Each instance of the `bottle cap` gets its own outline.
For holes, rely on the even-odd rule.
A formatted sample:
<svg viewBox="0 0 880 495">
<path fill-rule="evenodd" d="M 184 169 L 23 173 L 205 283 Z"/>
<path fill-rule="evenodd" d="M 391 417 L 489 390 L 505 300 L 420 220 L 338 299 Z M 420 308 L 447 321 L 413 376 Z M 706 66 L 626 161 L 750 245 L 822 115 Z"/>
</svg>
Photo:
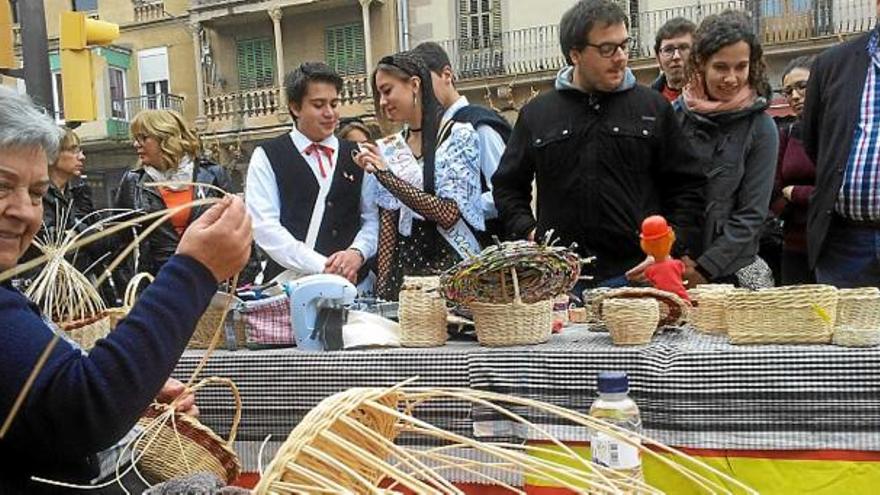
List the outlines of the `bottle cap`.
<svg viewBox="0 0 880 495">
<path fill-rule="evenodd" d="M 599 372 L 597 381 L 599 393 L 624 393 L 628 392 L 628 378 L 626 372 Z"/>
</svg>

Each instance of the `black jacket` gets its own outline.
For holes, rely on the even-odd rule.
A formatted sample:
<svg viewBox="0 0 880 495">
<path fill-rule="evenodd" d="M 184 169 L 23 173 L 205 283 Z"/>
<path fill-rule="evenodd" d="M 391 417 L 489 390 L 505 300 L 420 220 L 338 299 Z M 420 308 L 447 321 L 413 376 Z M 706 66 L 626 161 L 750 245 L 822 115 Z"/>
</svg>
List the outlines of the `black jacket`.
<svg viewBox="0 0 880 495">
<path fill-rule="evenodd" d="M 551 228 L 563 244 L 577 242 L 580 256 L 597 255 L 595 274 L 598 280 L 619 276 L 645 258 L 638 243 L 641 220 L 652 214 L 663 214 L 675 228 L 681 244 L 696 252 L 699 248 L 705 179 L 698 160 L 682 134 L 672 108 L 662 95 L 646 87 L 636 85 L 630 89 L 614 93 L 591 95 L 572 89 L 551 90 L 537 97 L 522 109 L 505 153 L 493 180 L 495 201 L 509 237 L 523 238 L 534 228 L 539 239 Z M 532 181 L 537 178 L 537 221 L 530 210 Z"/>
<path fill-rule="evenodd" d="M 814 267 L 820 255 L 833 215 L 838 193 L 841 187 L 859 116 L 859 108 L 870 59 L 866 49 L 869 33 L 826 50 L 815 61 L 809 78 L 803 120 L 803 141 L 807 153 L 816 165 L 816 184 L 809 205 L 807 225 L 807 240 L 810 265 Z"/>
<path fill-rule="evenodd" d="M 134 210 L 141 214 L 148 214 L 166 209 L 166 205 L 160 193 L 156 188 L 144 185 L 153 181 L 143 168 L 129 171 L 122 178 L 114 201 L 115 207 Z M 175 253 L 180 238 L 170 221 L 166 221 L 149 235 L 139 246 L 138 271 L 157 274 L 162 265 Z M 199 159 L 194 162 L 192 182 L 212 185 L 228 191 L 230 180 L 226 171 L 221 166 L 206 160 Z M 196 187 L 195 198 L 219 197 L 221 193 L 210 188 Z M 202 206 L 191 208 L 190 224 L 209 207 Z M 140 225 L 139 232 L 149 224 Z"/>
<path fill-rule="evenodd" d="M 761 97 L 748 109 L 705 115 L 693 112 L 686 107 L 680 98 L 674 103 L 682 120 L 682 131 L 690 140 L 701 159 L 707 177 L 705 226 L 703 240 L 704 251 L 696 262 L 712 280 L 730 276 L 756 259 L 762 228 L 768 215 L 778 154 L 778 131 L 772 119 L 766 112 L 769 103 Z"/>
</svg>

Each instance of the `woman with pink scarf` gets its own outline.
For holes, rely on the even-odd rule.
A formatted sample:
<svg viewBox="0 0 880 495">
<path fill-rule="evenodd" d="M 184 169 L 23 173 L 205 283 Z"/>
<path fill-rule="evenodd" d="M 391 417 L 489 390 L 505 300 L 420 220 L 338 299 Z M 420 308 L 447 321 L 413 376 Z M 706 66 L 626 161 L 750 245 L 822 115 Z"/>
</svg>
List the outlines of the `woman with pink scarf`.
<svg viewBox="0 0 880 495">
<path fill-rule="evenodd" d="M 768 214 L 773 185 L 778 145 L 778 132 L 772 118 L 764 112 L 768 106 L 769 86 L 766 81 L 762 47 L 749 20 L 743 13 L 729 11 L 706 18 L 699 26 L 691 54 L 689 81 L 674 106 L 681 120 L 683 131 L 702 160 L 707 179 L 703 253 L 691 265 L 708 282 L 725 282 L 753 288 L 773 284 L 769 269 L 757 255 L 762 225 Z"/>
</svg>

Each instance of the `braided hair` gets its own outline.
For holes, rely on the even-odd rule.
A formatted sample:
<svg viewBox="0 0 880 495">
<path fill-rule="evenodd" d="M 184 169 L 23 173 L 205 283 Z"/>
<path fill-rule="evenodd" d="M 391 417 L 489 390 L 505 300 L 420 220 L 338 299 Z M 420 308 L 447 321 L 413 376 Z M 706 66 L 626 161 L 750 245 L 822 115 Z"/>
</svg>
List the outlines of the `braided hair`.
<svg viewBox="0 0 880 495">
<path fill-rule="evenodd" d="M 430 71 L 420 56 L 411 51 L 405 51 L 383 57 L 379 62 L 371 77 L 372 90 L 374 95 L 379 95 L 376 80 L 377 73 L 381 71 L 396 77 L 401 80 L 407 81 L 412 77 L 417 77 L 420 81 L 421 123 L 421 141 L 424 164 L 424 191 L 434 193 L 434 164 L 439 128 L 444 110 L 434 94 Z M 382 115 L 380 104 L 380 98 L 374 96 L 374 103 L 377 115 Z"/>
</svg>

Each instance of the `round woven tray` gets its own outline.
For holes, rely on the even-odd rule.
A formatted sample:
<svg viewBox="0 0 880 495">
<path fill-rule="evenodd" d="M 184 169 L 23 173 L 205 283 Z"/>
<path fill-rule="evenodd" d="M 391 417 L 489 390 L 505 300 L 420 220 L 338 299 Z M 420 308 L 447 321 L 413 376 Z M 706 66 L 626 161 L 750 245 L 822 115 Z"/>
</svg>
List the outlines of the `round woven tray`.
<svg viewBox="0 0 880 495">
<path fill-rule="evenodd" d="M 656 298 L 606 298 L 602 304 L 603 320 L 609 331 L 612 340 L 615 345 L 641 345 L 649 343 L 658 326 L 660 318 L 660 306 Z"/>
<path fill-rule="evenodd" d="M 227 441 L 221 438 L 195 418 L 178 412 L 173 412 L 173 420 L 167 419 L 158 423 L 156 419 L 168 412 L 171 406 L 165 404 L 153 403 L 137 423 L 147 432 L 133 445 L 138 457 L 137 468 L 151 483 L 160 483 L 168 480 L 201 472 L 209 472 L 215 474 L 227 483 L 233 482 L 241 473 L 241 465 L 238 457 L 232 448 L 241 416 L 241 401 L 238 389 L 230 379 L 212 377 L 202 381 L 197 387 L 212 384 L 225 384 L 231 389 L 235 403 L 235 410 L 232 426 Z"/>
<path fill-rule="evenodd" d="M 704 284 L 688 291 L 692 305 L 690 312 L 689 323 L 699 331 L 712 334 L 727 334 L 726 313 L 726 300 L 729 293 L 734 290 L 734 286 L 725 284 Z"/>
<path fill-rule="evenodd" d="M 439 292 L 439 277 L 411 277 L 407 276 L 404 280 L 399 296 L 400 345 L 404 347 L 434 347 L 444 345 L 447 339 L 447 314 L 445 302 Z"/>
<path fill-rule="evenodd" d="M 727 298 L 726 320 L 730 342 L 735 344 L 764 343 L 784 344 L 809 343 L 822 344 L 831 342 L 839 295 L 835 287 L 823 285 L 802 285 L 759 290 L 757 291 L 738 290 L 731 292 Z"/>
<path fill-rule="evenodd" d="M 687 303 L 674 293 L 664 291 L 653 288 L 637 288 L 623 287 L 625 288 L 612 289 L 598 295 L 593 300 L 593 311 L 604 322 L 604 315 L 603 311 L 604 301 L 608 299 L 637 299 L 648 298 L 656 300 L 659 304 L 660 317 L 657 326 L 678 326 L 687 321 L 689 314 L 689 307 Z"/>
</svg>

